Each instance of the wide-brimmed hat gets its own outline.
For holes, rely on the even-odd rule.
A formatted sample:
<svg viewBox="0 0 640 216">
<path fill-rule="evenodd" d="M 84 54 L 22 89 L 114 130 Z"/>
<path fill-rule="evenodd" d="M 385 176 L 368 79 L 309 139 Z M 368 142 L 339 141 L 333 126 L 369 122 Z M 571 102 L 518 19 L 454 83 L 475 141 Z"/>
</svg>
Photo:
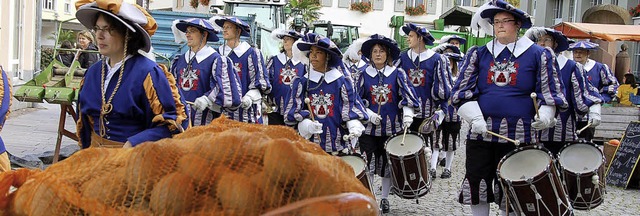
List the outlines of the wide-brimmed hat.
<svg viewBox="0 0 640 216">
<path fill-rule="evenodd" d="M 503 12 L 507 12 L 513 15 L 516 19 L 520 20 L 522 24 L 521 28 L 529 28 L 532 26 L 531 17 L 529 14 L 519 9 L 505 1 L 501 0 L 494 0 L 486 3 L 494 7 L 491 7 L 481 11 L 477 11 L 476 13 L 480 13 L 481 18 L 490 20 L 490 23 L 494 24 L 493 23 L 494 16 L 498 13 Z"/>
<path fill-rule="evenodd" d="M 461 61 L 463 60 L 463 56 L 461 54 L 457 53 L 447 53 L 443 54 L 443 55 L 455 61 Z"/>
<path fill-rule="evenodd" d="M 445 35 L 447 36 L 443 36 L 440 40 L 440 43 L 450 43 L 451 40 L 457 40 L 461 43 L 459 44 L 464 44 L 466 43 L 466 39 L 461 37 L 457 35 Z"/>
<path fill-rule="evenodd" d="M 327 55 L 331 56 L 328 63 L 328 67 L 336 67 L 342 64 L 342 54 L 339 48 L 328 38 L 318 34 L 312 33 L 308 33 L 302 37 L 302 40 L 298 40 L 294 45 L 294 55 L 295 53 L 295 48 L 304 54 L 300 57 L 304 57 L 308 58 L 308 54 L 312 46 L 314 46 L 323 50 L 327 53 Z M 303 62 L 309 62 L 308 61 L 300 60 Z"/>
<path fill-rule="evenodd" d="M 218 33 L 213 26 L 213 24 L 208 21 L 209 20 L 198 18 L 192 18 L 185 20 L 181 20 L 176 24 L 176 28 L 185 33 L 186 33 L 187 29 L 189 26 L 197 28 L 208 32 L 207 41 L 215 42 L 220 40 L 219 39 L 217 35 L 217 33 Z"/>
<path fill-rule="evenodd" d="M 283 40 L 285 36 L 286 37 L 290 37 L 294 39 L 295 40 L 302 38 L 303 36 L 302 34 L 293 30 L 276 29 L 272 31 L 272 37 L 279 40 Z"/>
<path fill-rule="evenodd" d="M 455 53 L 459 54 L 461 53 L 459 48 L 456 46 L 452 44 L 448 43 L 442 43 L 437 46 L 432 48 L 431 50 L 435 52 L 440 54 L 444 54 L 444 52 L 446 49 L 450 49 Z"/>
<path fill-rule="evenodd" d="M 435 39 L 427 29 L 423 27 L 416 25 L 412 23 L 408 23 L 403 26 L 402 25 L 402 30 L 407 36 L 412 31 L 416 32 L 423 40 L 425 44 L 431 46 L 435 40 Z"/>
<path fill-rule="evenodd" d="M 580 41 L 570 44 L 568 50 L 584 49 L 587 50 L 594 50 L 598 48 L 599 46 L 598 44 L 588 41 L 586 41 L 582 40 L 584 41 Z"/>
<path fill-rule="evenodd" d="M 120 0 L 80 0 L 76 2 L 76 17 L 82 25 L 92 30 L 100 13 L 108 15 L 119 21 L 129 29 L 134 32 L 140 32 L 144 40 L 144 45 L 141 49 L 146 52 L 149 52 L 151 45 L 150 36 L 154 34 L 158 27 L 156 21 L 151 15 L 147 13 L 145 9 L 135 4 L 131 4 Z"/>
<path fill-rule="evenodd" d="M 512 5 L 502 0 L 492 0 L 479 7 L 472 17 L 471 24 L 472 30 L 476 31 L 481 29 L 488 35 L 493 35 L 493 19 L 495 15 L 500 12 L 506 12 L 510 13 L 517 19 L 521 22 L 521 28 L 530 28 L 532 24 L 530 15 L 523 11 L 518 9 Z"/>
<path fill-rule="evenodd" d="M 245 22 L 236 17 L 231 17 L 225 16 L 227 17 L 222 17 L 218 19 L 215 20 L 215 22 L 218 26 L 223 27 L 225 21 L 226 22 L 230 22 L 237 26 L 242 30 L 241 32 L 241 36 L 251 37 L 250 36 L 250 26 Z"/>
<path fill-rule="evenodd" d="M 544 35 L 548 35 L 554 38 L 554 40 L 557 44 L 557 46 L 554 50 L 556 53 L 564 51 L 568 49 L 569 47 L 569 43 L 567 37 L 559 31 L 553 29 L 541 27 L 532 27 L 525 32 L 525 37 L 527 37 L 533 41 L 537 41 Z"/>
<path fill-rule="evenodd" d="M 386 37 L 382 35 L 376 34 L 369 36 L 368 40 L 363 43 L 361 48 L 362 54 L 363 55 L 369 59 L 373 59 L 371 57 L 371 53 L 374 46 L 374 45 L 379 44 L 386 46 L 389 50 L 390 52 L 389 54 L 392 59 L 395 60 L 399 59 L 401 50 L 398 47 L 398 46 L 397 42 L 392 39 Z"/>
<path fill-rule="evenodd" d="M 343 55 L 343 60 L 346 61 L 349 59 L 352 60 L 359 60 L 363 58 L 365 56 L 361 56 L 358 52 L 360 52 L 362 47 L 362 44 L 368 39 L 366 38 L 359 38 L 355 40 L 354 40 L 350 46 L 349 44 L 349 46 Z"/>
</svg>

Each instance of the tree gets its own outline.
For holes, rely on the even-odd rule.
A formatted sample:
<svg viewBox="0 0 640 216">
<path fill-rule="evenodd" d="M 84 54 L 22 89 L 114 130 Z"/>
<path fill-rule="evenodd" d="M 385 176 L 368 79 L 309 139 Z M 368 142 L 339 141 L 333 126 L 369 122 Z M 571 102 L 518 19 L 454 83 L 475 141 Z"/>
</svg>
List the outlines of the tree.
<svg viewBox="0 0 640 216">
<path fill-rule="evenodd" d="M 513 5 L 514 7 L 519 8 L 520 6 L 520 0 L 507 0 L 509 4 Z"/>
<path fill-rule="evenodd" d="M 302 14 L 304 22 L 311 23 L 319 19 L 322 14 L 319 11 L 322 7 L 319 1 L 317 0 L 292 0 L 288 3 L 291 5 L 291 9 L 293 10 L 297 10 Z"/>
</svg>

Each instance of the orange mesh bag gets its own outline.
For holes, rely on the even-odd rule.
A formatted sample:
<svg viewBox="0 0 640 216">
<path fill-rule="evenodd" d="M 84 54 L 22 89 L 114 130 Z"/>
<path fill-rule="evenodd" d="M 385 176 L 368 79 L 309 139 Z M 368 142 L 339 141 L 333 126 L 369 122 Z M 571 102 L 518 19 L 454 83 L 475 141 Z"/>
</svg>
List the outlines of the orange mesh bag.
<svg viewBox="0 0 640 216">
<path fill-rule="evenodd" d="M 91 148 L 82 150 L 63 161 L 55 164 L 43 171 L 21 169 L 0 174 L 0 215 L 251 215 L 273 214 L 274 210 L 285 215 L 377 215 L 377 209 L 372 195 L 355 177 L 353 170 L 339 158 L 324 153 L 319 146 L 303 139 L 291 128 L 279 126 L 268 126 L 240 123 L 221 117 L 209 125 L 192 128 L 173 138 L 144 143 L 134 148 L 122 149 Z M 284 208 L 293 204 L 296 208 Z"/>
</svg>

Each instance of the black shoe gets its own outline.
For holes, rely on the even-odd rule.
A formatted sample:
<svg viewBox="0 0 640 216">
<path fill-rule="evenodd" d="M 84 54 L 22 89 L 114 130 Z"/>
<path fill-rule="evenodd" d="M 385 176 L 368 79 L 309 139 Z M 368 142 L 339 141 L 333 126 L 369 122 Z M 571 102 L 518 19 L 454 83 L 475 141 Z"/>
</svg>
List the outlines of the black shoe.
<svg viewBox="0 0 640 216">
<path fill-rule="evenodd" d="M 386 198 L 382 198 L 380 204 L 380 208 L 383 214 L 384 213 L 389 213 L 390 209 L 389 201 Z"/>
<path fill-rule="evenodd" d="M 451 176 L 451 171 L 448 169 L 444 169 L 443 173 L 441 174 L 441 178 L 446 179 L 446 178 L 450 178 Z"/>
<path fill-rule="evenodd" d="M 438 165 L 442 167 L 444 167 L 446 162 L 446 158 L 442 158 L 439 162 Z"/>
<path fill-rule="evenodd" d="M 433 180 L 434 179 L 437 177 L 436 169 L 430 169 L 429 172 Z"/>
</svg>

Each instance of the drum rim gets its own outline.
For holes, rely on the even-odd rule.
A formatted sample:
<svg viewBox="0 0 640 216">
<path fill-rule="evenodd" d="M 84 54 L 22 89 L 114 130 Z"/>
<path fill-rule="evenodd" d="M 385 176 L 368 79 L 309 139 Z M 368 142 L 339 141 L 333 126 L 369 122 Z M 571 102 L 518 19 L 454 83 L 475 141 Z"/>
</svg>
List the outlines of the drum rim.
<svg viewBox="0 0 640 216">
<path fill-rule="evenodd" d="M 554 157 L 553 156 L 551 152 L 543 146 L 535 144 L 531 145 L 529 145 L 518 147 L 505 155 L 501 158 L 496 168 L 496 174 L 498 178 L 503 179 L 506 181 L 515 182 L 525 182 L 536 179 L 535 178 L 535 177 L 530 178 L 521 180 L 516 180 L 504 179 L 501 174 L 500 169 L 505 161 L 505 159 L 513 155 L 522 151 L 537 149 L 535 150 L 541 150 L 548 154 L 549 158 L 551 159 L 551 163 L 550 163 L 544 167 L 543 171 L 546 172 L 550 172 L 551 170 L 551 166 L 553 166 L 556 162 L 556 158 Z"/>
<path fill-rule="evenodd" d="M 606 164 L 606 159 L 602 150 L 601 152 L 595 143 L 591 142 L 581 141 L 577 141 L 579 142 L 574 142 L 565 144 L 558 152 L 557 163 L 561 171 L 562 170 L 566 170 L 572 173 L 577 175 L 581 175 L 596 172 L 600 169 L 600 167 Z M 560 158 L 562 154 L 563 151 L 570 146 L 571 146 L 577 144 L 582 144 L 591 146 L 597 149 L 602 158 L 600 166 L 592 170 L 580 172 L 574 172 L 566 169 L 566 168 L 561 162 Z"/>
<path fill-rule="evenodd" d="M 384 151 L 388 153 L 387 148 L 389 141 L 396 137 L 405 135 L 404 134 L 404 132 L 399 132 L 395 134 L 391 136 L 390 136 L 385 140 L 383 148 L 386 150 Z M 407 131 L 406 134 L 409 134 L 416 135 L 419 137 L 423 144 L 423 147 L 429 147 L 429 145 L 426 141 L 426 140 L 421 134 L 421 133 L 413 131 Z"/>
</svg>

